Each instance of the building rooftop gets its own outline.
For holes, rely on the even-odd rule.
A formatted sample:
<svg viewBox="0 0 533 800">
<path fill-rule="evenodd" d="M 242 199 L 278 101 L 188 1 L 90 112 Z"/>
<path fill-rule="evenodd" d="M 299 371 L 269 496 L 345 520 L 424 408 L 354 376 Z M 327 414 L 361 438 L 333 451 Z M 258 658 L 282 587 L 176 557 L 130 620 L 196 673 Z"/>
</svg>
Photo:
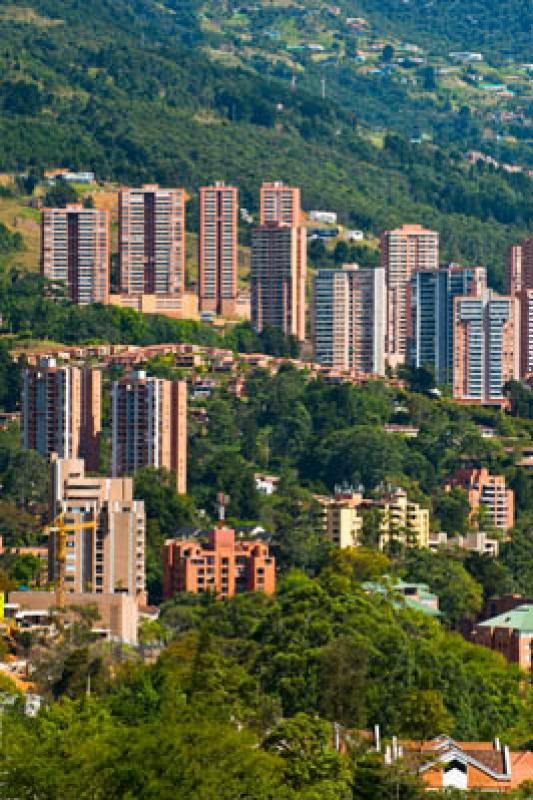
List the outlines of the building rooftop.
<svg viewBox="0 0 533 800">
<path fill-rule="evenodd" d="M 531 632 L 533 635 L 533 604 L 526 604 L 517 607 L 514 609 L 479 623 L 480 627 L 501 628 L 507 628 L 511 630 L 517 630 L 523 632 Z"/>
</svg>

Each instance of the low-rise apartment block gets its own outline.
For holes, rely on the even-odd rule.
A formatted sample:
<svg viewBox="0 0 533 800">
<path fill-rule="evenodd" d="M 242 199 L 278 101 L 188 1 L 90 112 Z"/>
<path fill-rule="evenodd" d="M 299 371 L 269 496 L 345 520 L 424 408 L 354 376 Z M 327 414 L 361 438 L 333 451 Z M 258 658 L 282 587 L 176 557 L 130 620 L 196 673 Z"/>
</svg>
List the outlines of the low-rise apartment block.
<svg viewBox="0 0 533 800">
<path fill-rule="evenodd" d="M 401 488 L 394 488 L 387 491 L 375 502 L 375 506 L 381 511 L 382 515 L 380 527 L 380 545 L 382 549 L 387 545 L 392 545 L 396 542 L 406 546 L 417 546 L 423 548 L 427 548 L 429 544 L 429 510 L 414 502 L 409 499 L 405 490 Z"/>
<path fill-rule="evenodd" d="M 323 496 L 316 496 L 317 500 L 320 504 L 322 512 L 322 525 L 329 541 L 340 548 L 356 546 L 360 543 L 360 536 L 363 525 L 362 509 L 363 497 L 362 491 L 354 491 L 350 489 L 338 489 L 333 497 Z"/>
<path fill-rule="evenodd" d="M 505 475 L 491 475 L 485 467 L 478 469 L 460 469 L 447 479 L 444 489 L 449 492 L 454 486 L 464 489 L 467 493 L 471 511 L 471 518 L 473 523 L 482 526 L 483 519 L 479 520 L 480 509 L 484 509 L 492 526 L 504 533 L 514 526 L 514 492 L 506 486 Z"/>
<path fill-rule="evenodd" d="M 204 593 L 209 591 L 220 598 L 229 597 L 242 592 L 261 591 L 269 595 L 274 593 L 276 588 L 275 567 L 275 559 L 270 555 L 268 544 L 260 540 L 236 540 L 234 529 L 220 525 L 210 531 L 207 546 L 196 539 L 181 540 L 171 539 L 166 541 L 163 550 L 163 595 L 166 600 L 178 592 Z"/>
<path fill-rule="evenodd" d="M 533 604 L 523 604 L 501 614 L 479 623 L 473 631 L 472 638 L 475 643 L 485 646 L 501 654 L 509 661 L 517 664 L 533 677 Z"/>
</svg>

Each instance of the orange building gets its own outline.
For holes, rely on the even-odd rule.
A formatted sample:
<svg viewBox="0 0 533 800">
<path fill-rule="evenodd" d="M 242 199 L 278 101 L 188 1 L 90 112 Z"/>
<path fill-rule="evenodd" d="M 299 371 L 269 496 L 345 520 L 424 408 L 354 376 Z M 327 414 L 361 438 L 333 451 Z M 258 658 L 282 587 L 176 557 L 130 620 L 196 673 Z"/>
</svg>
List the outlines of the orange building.
<svg viewBox="0 0 533 800">
<path fill-rule="evenodd" d="M 448 478 L 445 484 L 445 490 L 449 491 L 454 487 L 461 487 L 467 492 L 472 518 L 478 513 L 482 505 L 486 510 L 492 525 L 502 531 L 506 531 L 514 527 L 514 492 L 506 487 L 505 475 L 491 475 L 485 467 L 479 469 L 461 469 Z"/>
<path fill-rule="evenodd" d="M 127 295 L 181 295 L 185 288 L 185 205 L 187 197 L 184 189 L 163 189 L 156 185 L 146 185 L 139 189 L 122 189 L 119 193 L 119 245 L 120 291 Z"/>
<path fill-rule="evenodd" d="M 199 312 L 211 312 L 224 316 L 234 316 L 237 294 L 238 252 L 238 191 L 236 187 L 227 186 L 222 182 L 216 182 L 214 186 L 201 187 L 199 191 L 199 208 L 200 212 L 199 229 Z"/>
<path fill-rule="evenodd" d="M 65 208 L 43 209 L 41 216 L 41 247 L 40 266 L 42 275 L 52 281 L 62 281 L 66 286 L 70 300 L 75 304 L 108 303 L 109 297 L 109 214 L 104 210 L 85 208 L 79 204 L 70 204 Z"/>
<path fill-rule="evenodd" d="M 245 592 L 261 591 L 269 595 L 274 594 L 276 585 L 275 570 L 275 559 L 269 555 L 269 547 L 265 542 L 258 540 L 235 540 L 235 531 L 221 524 L 209 532 L 209 542 L 206 547 L 195 540 L 183 540 L 171 539 L 166 541 L 163 550 L 163 597 L 168 600 L 177 592 L 190 592 L 194 593 L 211 592 L 222 598 Z"/>
<path fill-rule="evenodd" d="M 283 182 L 279 181 L 273 182 L 266 182 L 262 184 L 260 194 L 260 217 L 259 221 L 260 225 L 264 225 L 270 222 L 277 222 L 286 224 L 292 227 L 299 226 L 302 220 L 301 203 L 301 194 L 299 188 L 286 186 Z"/>
<path fill-rule="evenodd" d="M 515 295 L 523 288 L 522 273 L 522 245 L 512 245 L 507 249 L 506 264 L 506 291 L 508 295 Z"/>
<path fill-rule="evenodd" d="M 456 741 L 446 736 L 440 736 L 433 740 L 421 742 L 400 742 L 396 749 L 396 754 L 384 759 L 389 763 L 394 762 L 399 757 L 404 759 L 406 764 L 420 775 L 428 791 L 447 789 L 460 791 L 485 790 L 491 793 L 501 793 L 516 790 L 527 781 L 533 780 L 533 751 L 512 752 L 497 739 L 492 742 L 464 742 Z"/>
<path fill-rule="evenodd" d="M 307 267 L 306 239 L 302 229 L 278 222 L 270 222 L 255 229 L 252 235 L 251 295 L 251 309 L 252 325 L 256 331 L 261 332 L 266 327 L 280 328 L 285 336 L 293 335 L 300 341 L 304 341 L 306 333 L 306 298 L 305 294 Z"/>
<path fill-rule="evenodd" d="M 111 429 L 112 444 L 111 451 L 112 475 L 117 476 L 132 475 L 140 468 L 150 466 L 167 469 L 175 474 L 177 492 L 185 494 L 187 485 L 187 381 L 171 381 L 147 376 L 144 371 L 137 371 L 112 384 Z"/>
<path fill-rule="evenodd" d="M 385 231 L 381 238 L 381 265 L 384 269 L 387 293 L 387 321 L 386 346 L 389 363 L 393 366 L 404 363 L 406 356 L 408 319 L 407 286 L 414 272 L 424 270 L 437 270 L 439 266 L 439 233 L 425 229 L 420 225 L 405 225 L 398 229 Z"/>
</svg>

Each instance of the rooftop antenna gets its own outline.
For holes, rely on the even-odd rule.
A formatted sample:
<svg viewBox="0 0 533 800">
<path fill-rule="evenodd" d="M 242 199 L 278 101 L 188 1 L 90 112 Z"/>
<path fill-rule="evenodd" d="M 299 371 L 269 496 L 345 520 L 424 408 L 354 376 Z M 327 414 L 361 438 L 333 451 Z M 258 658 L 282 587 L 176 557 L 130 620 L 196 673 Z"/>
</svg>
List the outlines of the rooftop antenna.
<svg viewBox="0 0 533 800">
<path fill-rule="evenodd" d="M 218 514 L 218 527 L 220 528 L 224 527 L 225 520 L 225 516 L 226 504 L 229 500 L 229 496 L 222 492 L 217 494 Z"/>
</svg>

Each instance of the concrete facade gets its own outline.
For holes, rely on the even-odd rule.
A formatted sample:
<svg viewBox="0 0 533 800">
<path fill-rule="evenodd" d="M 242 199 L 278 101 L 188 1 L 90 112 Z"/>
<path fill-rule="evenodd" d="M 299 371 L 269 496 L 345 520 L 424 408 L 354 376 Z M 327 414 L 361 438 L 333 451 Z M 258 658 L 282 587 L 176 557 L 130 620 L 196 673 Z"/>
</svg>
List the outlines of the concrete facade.
<svg viewBox="0 0 533 800">
<path fill-rule="evenodd" d="M 62 512 L 65 525 L 95 521 L 95 527 L 69 532 L 67 536 L 67 550 L 65 572 L 65 589 L 68 593 L 112 594 L 123 591 L 141 603 L 146 602 L 145 581 L 145 516 L 144 503 L 133 498 L 133 482 L 131 478 L 92 478 L 85 475 L 83 460 L 74 459 L 54 459 L 51 464 L 51 481 L 52 485 L 51 510 L 54 516 Z M 56 542 L 53 534 L 49 539 L 49 579 L 52 583 L 56 578 Z"/>
</svg>

